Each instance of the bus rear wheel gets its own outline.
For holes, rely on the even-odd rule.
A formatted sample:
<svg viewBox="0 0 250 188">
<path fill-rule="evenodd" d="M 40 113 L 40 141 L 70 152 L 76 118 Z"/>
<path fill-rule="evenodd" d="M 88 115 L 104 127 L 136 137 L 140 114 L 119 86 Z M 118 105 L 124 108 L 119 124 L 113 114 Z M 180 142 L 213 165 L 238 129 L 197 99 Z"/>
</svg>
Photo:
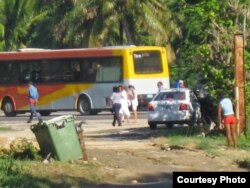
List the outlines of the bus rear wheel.
<svg viewBox="0 0 250 188">
<path fill-rule="evenodd" d="M 90 115 L 91 113 L 90 101 L 89 100 L 87 97 L 80 97 L 80 99 L 79 99 L 77 108 L 81 115 Z"/>
<path fill-rule="evenodd" d="M 16 112 L 14 110 L 14 106 L 13 102 L 9 99 L 7 99 L 3 101 L 3 111 L 5 115 L 5 116 L 9 117 L 13 117 L 16 116 Z"/>
</svg>

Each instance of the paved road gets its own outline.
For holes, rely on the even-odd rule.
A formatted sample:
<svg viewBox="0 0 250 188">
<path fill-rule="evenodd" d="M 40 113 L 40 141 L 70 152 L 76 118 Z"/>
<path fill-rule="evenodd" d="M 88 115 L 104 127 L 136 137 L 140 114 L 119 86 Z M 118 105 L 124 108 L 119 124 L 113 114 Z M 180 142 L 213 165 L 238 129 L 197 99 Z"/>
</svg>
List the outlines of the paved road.
<svg viewBox="0 0 250 188">
<path fill-rule="evenodd" d="M 109 112 L 104 112 L 97 114 L 99 115 L 95 115 L 81 116 L 78 112 L 68 111 L 66 112 L 59 112 L 51 113 L 51 115 L 49 116 L 43 116 L 44 121 L 45 120 L 48 120 L 59 116 L 73 114 L 71 115 L 75 115 L 76 119 L 76 121 L 91 120 L 102 120 L 100 119 L 107 120 L 112 119 L 113 115 Z M 0 122 L 25 122 L 27 121 L 29 117 L 29 113 L 21 114 L 19 114 L 15 117 L 6 117 L 1 111 L 0 114 Z M 143 112 L 138 112 L 138 118 L 141 119 L 146 119 L 147 117 L 147 112 L 145 111 L 141 111 Z M 36 118 L 34 118 L 34 120 L 35 122 Z"/>
</svg>

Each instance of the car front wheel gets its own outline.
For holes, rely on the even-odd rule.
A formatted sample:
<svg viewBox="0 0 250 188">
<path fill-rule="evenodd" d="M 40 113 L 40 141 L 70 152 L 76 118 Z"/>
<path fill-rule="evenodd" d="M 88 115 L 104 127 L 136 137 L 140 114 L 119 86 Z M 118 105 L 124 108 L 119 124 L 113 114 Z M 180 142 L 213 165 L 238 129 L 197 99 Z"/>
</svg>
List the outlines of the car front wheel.
<svg viewBox="0 0 250 188">
<path fill-rule="evenodd" d="M 166 123 L 166 127 L 170 129 L 174 127 L 172 126 L 175 124 L 171 123 Z"/>
<path fill-rule="evenodd" d="M 157 124 L 156 123 L 152 123 L 150 122 L 148 123 L 151 130 L 155 130 L 157 128 Z"/>
</svg>

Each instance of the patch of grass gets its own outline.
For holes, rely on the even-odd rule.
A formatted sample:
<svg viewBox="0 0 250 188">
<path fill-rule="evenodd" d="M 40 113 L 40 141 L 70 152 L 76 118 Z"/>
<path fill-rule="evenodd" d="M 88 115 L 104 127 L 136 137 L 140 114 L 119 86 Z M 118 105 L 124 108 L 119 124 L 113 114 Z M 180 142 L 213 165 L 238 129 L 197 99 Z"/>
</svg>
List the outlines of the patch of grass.
<svg viewBox="0 0 250 188">
<path fill-rule="evenodd" d="M 238 143 L 239 147 L 245 150 L 246 150 L 250 151 L 250 118 L 249 118 L 250 116 L 248 115 L 247 114 L 246 125 L 247 123 L 245 132 L 242 133 L 238 138 Z"/>
<path fill-rule="evenodd" d="M 3 126 L 5 127 L 0 127 L 0 132 L 13 132 L 22 130 L 24 129 L 19 129 L 21 128 L 17 129 L 15 128 L 14 130 L 13 128 L 8 126 Z"/>
<path fill-rule="evenodd" d="M 9 186 L 14 187 L 18 185 L 22 185 L 23 184 L 19 184 L 20 180 L 24 174 L 23 175 L 23 170 L 21 165 L 16 164 L 15 160 L 10 156 L 6 157 L 5 157 L 1 159 L 0 160 L 0 185 L 3 186 L 3 187 L 8 185 Z"/>
<path fill-rule="evenodd" d="M 101 177 L 98 172 L 98 164 L 90 163 L 86 164 L 82 161 L 66 162 L 56 161 L 52 163 L 45 164 L 40 161 L 22 160 L 16 160 L 11 157 L 5 157 L 0 159 L 0 187 L 40 187 L 44 188 L 48 187 L 63 187 L 80 186 L 88 184 L 94 184 L 98 183 L 101 179 Z"/>
<path fill-rule="evenodd" d="M 226 158 L 229 158 L 234 162 L 240 167 L 245 169 L 250 170 L 250 158 L 241 158 L 244 157 L 249 156 L 248 152 L 250 151 L 250 133 L 249 129 L 238 137 L 238 150 L 232 150 L 231 148 L 227 148 L 227 142 L 225 132 L 225 130 L 221 131 L 222 130 L 214 130 L 204 137 L 199 132 L 194 132 L 199 129 L 192 129 L 192 131 L 188 130 L 188 127 L 175 127 L 172 129 L 160 129 L 158 132 L 158 136 L 161 137 L 161 141 L 166 143 L 162 145 L 175 146 L 175 148 L 187 149 L 202 150 L 207 154 L 212 157 L 219 157 L 225 155 L 226 152 L 230 155 Z M 186 133 L 189 131 L 189 134 Z"/>
<path fill-rule="evenodd" d="M 160 130 L 158 134 L 162 137 L 165 137 L 167 141 L 170 145 L 179 145 L 183 147 L 195 149 L 203 150 L 209 153 L 214 153 L 214 150 L 224 147 L 227 147 L 226 142 L 226 136 L 224 131 L 220 131 L 216 130 L 204 137 L 197 132 L 195 132 L 196 130 L 195 129 L 191 130 L 187 127 L 178 127 L 171 129 L 167 129 L 167 131 L 163 130 Z M 250 132 L 246 132 L 246 133 L 239 136 L 238 141 L 238 148 L 240 148 L 246 150 L 250 150 Z"/>
<path fill-rule="evenodd" d="M 80 161 L 66 162 L 56 161 L 52 163 L 46 164 L 40 163 L 42 162 L 32 161 L 33 162 L 27 161 L 22 161 L 25 170 L 28 174 L 32 175 L 33 178 L 38 179 L 40 178 L 45 179 L 49 182 L 51 182 L 49 184 L 59 185 L 63 185 L 67 187 L 74 186 L 78 186 L 93 183 L 98 183 L 101 179 L 100 175 L 98 175 L 98 164 L 91 163 L 85 164 L 83 161 L 79 160 Z"/>
<path fill-rule="evenodd" d="M 0 127 L 0 131 L 3 132 L 13 131 L 13 129 L 9 127 Z"/>
</svg>

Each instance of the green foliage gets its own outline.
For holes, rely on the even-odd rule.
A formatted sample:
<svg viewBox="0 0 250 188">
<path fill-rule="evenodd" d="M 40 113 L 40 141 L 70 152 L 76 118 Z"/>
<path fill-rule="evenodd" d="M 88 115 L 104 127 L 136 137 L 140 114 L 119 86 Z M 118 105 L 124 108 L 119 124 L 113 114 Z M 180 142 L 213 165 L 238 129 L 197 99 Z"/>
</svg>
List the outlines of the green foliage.
<svg viewBox="0 0 250 188">
<path fill-rule="evenodd" d="M 36 11 L 36 5 L 37 1 L 35 0 L 1 0 L 0 3 L 0 50 L 6 50 L 4 51 L 15 50 L 24 47 L 26 43 L 29 38 L 29 32 L 31 27 L 43 18 L 42 14 L 38 14 L 40 13 Z"/>
<path fill-rule="evenodd" d="M 119 0 L 115 1 L 111 0 L 101 1 L 97 0 L 61 1 L 56 0 L 51 2 L 43 3 L 39 3 L 40 10 L 48 12 L 45 20 L 37 25 L 34 29 L 36 32 L 32 37 L 29 43 L 37 45 L 53 46 L 66 48 L 71 47 L 90 47 L 95 46 L 118 45 L 132 44 L 141 45 L 164 45 L 173 35 L 169 31 L 172 27 L 174 31 L 177 26 L 171 19 L 171 11 L 167 9 L 166 3 L 161 0 L 148 1 L 140 0 L 135 0 L 127 1 Z M 45 39 L 49 38 L 51 40 L 44 42 L 44 30 L 47 31 Z M 176 31 L 174 35 L 178 35 Z M 51 44 L 46 44 L 47 42 Z"/>
<path fill-rule="evenodd" d="M 23 170 L 21 165 L 16 164 L 14 160 L 11 156 L 8 156 L 4 158 L 1 158 L 0 163 L 0 168 L 3 174 L 4 172 L 7 176 L 12 175 L 22 174 L 22 172 Z"/>
<path fill-rule="evenodd" d="M 248 115 L 247 113 L 248 118 L 246 120 L 246 131 L 244 132 L 240 135 L 239 134 L 238 142 L 240 147 L 245 149 L 246 150 L 250 150 L 250 120 Z"/>
<path fill-rule="evenodd" d="M 181 42 L 178 38 L 174 43 L 177 42 L 179 48 L 178 51 L 176 64 L 180 67 L 185 67 L 185 69 L 183 77 L 189 77 L 198 78 L 195 84 L 202 84 L 207 86 L 210 94 L 216 98 L 219 91 L 228 91 L 229 96 L 234 97 L 234 76 L 233 41 L 234 34 L 241 30 L 244 16 L 243 5 L 241 1 L 238 6 L 231 4 L 227 1 L 212 0 L 210 1 L 201 0 L 194 4 L 182 4 L 183 9 L 180 9 L 180 14 L 183 14 L 185 18 L 182 23 L 183 25 L 182 30 L 183 36 Z M 192 70 L 193 77 L 188 70 Z M 182 71 L 181 73 L 177 73 L 177 75 L 183 75 Z M 189 73 L 188 76 L 184 74 Z"/>
<path fill-rule="evenodd" d="M 24 174 L 22 165 L 21 165 L 14 160 L 11 156 L 7 156 L 9 157 L 1 158 L 0 161 L 0 186 L 3 187 L 7 186 L 16 187 L 16 186 L 21 187 L 23 183 L 21 181 Z"/>
<path fill-rule="evenodd" d="M 245 98 L 246 110 L 246 114 L 250 114 L 250 52 L 246 50 L 244 52 L 244 57 L 245 57 L 244 61 L 245 69 L 245 78 L 246 76 L 245 85 Z"/>
</svg>

